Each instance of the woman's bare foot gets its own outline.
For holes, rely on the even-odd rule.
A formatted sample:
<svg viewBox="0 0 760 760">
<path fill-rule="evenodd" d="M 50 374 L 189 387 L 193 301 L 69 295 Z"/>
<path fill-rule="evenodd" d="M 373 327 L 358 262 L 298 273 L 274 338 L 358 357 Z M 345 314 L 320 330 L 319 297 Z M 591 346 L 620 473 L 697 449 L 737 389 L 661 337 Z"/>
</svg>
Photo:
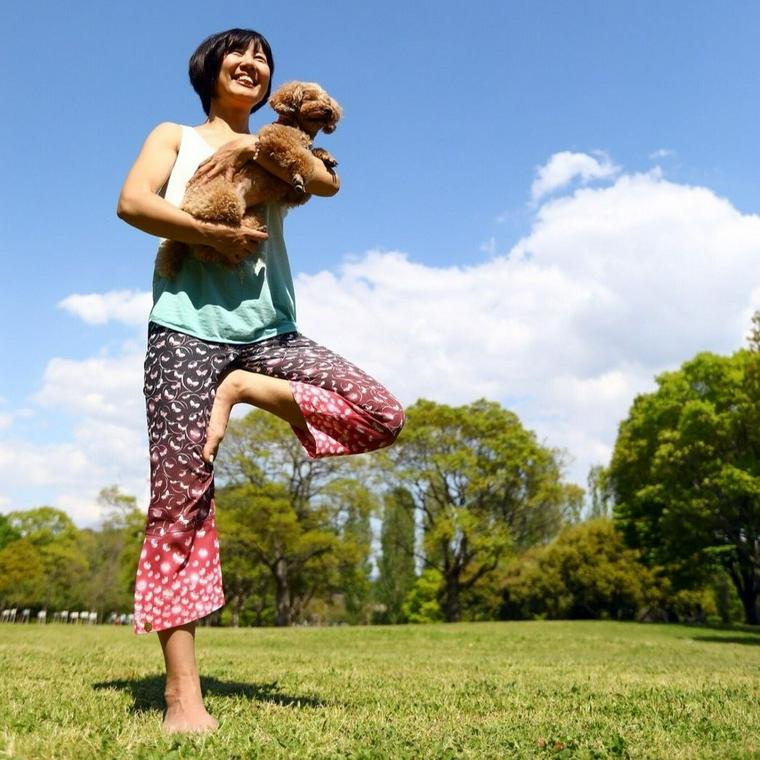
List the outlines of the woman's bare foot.
<svg viewBox="0 0 760 760">
<path fill-rule="evenodd" d="M 232 407 L 241 400 L 241 395 L 246 380 L 245 375 L 252 374 L 241 370 L 234 370 L 223 378 L 217 389 L 206 432 L 206 441 L 202 455 L 205 462 L 212 463 L 226 432 Z"/>
<path fill-rule="evenodd" d="M 190 679 L 183 683 L 167 684 L 165 692 L 165 698 L 167 707 L 163 722 L 163 730 L 167 733 L 212 732 L 218 727 L 218 721 L 207 712 L 203 703 L 202 696 L 199 684 Z"/>
<path fill-rule="evenodd" d="M 270 412 L 298 428 L 306 429 L 306 422 L 300 409 L 293 397 L 289 382 L 285 380 L 236 368 L 226 375 L 218 387 L 208 423 L 203 454 L 204 461 L 212 463 L 226 432 L 232 408 L 237 403 L 244 402 Z"/>
<path fill-rule="evenodd" d="M 203 702 L 199 675 L 195 658 L 195 636 L 196 622 L 192 621 L 185 624 L 160 631 L 158 635 L 163 651 L 166 667 L 165 697 L 167 708 L 163 722 L 163 728 L 167 733 L 188 732 L 208 732 L 218 728 L 218 723 L 206 710 Z"/>
</svg>

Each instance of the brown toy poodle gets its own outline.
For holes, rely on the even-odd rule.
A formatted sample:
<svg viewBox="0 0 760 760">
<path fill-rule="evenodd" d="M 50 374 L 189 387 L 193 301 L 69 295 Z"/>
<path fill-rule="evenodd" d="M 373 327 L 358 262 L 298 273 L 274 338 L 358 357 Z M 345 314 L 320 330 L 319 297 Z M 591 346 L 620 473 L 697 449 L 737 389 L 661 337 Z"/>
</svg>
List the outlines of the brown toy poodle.
<svg viewBox="0 0 760 760">
<path fill-rule="evenodd" d="M 283 181 L 267 172 L 252 160 L 242 166 L 230 182 L 221 175 L 199 186 L 189 185 L 180 208 L 200 220 L 234 226 L 244 225 L 257 230 L 267 231 L 262 217 L 263 205 L 268 202 L 280 202 L 288 206 L 303 205 L 311 196 L 303 190 L 313 175 L 313 156 L 318 157 L 331 172 L 337 161 L 324 149 L 311 147 L 314 137 L 320 130 L 332 133 L 342 115 L 341 106 L 316 83 L 290 82 L 282 86 L 271 96 L 269 103 L 278 115 L 277 122 L 262 127 L 258 134 L 258 155 L 264 155 L 287 171 L 290 182 Z M 204 262 L 227 263 L 219 252 L 208 246 L 192 246 L 180 242 L 167 240 L 162 243 L 157 254 L 157 271 L 162 277 L 173 278 L 181 267 L 184 257 L 191 253 Z M 246 197 L 265 198 L 254 206 L 247 205 Z"/>
</svg>

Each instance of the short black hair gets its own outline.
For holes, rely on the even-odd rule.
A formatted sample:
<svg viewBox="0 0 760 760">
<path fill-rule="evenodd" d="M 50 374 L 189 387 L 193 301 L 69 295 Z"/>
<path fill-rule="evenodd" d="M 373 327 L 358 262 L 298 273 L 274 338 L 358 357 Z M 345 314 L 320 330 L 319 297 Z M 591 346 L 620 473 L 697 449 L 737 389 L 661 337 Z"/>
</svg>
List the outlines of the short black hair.
<svg viewBox="0 0 760 760">
<path fill-rule="evenodd" d="M 262 50 L 266 57 L 270 70 L 270 79 L 267 91 L 263 99 L 251 109 L 251 114 L 266 104 L 271 93 L 272 76 L 274 72 L 274 63 L 270 46 L 264 36 L 254 30 L 234 28 L 226 31 L 211 35 L 202 42 L 191 56 L 189 64 L 189 76 L 193 88 L 199 96 L 205 113 L 209 114 L 212 99 L 224 56 L 233 51 L 246 51 L 253 43 L 255 51 Z"/>
</svg>

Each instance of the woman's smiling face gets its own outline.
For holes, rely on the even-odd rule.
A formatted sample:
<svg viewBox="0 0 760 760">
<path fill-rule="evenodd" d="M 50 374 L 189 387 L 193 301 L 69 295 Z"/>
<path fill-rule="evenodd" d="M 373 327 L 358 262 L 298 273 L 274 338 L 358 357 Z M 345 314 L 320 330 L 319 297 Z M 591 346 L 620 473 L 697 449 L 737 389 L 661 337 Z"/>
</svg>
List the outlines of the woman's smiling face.
<svg viewBox="0 0 760 760">
<path fill-rule="evenodd" d="M 265 53 L 261 47 L 256 48 L 254 42 L 247 49 L 231 51 L 224 56 L 220 68 L 215 92 L 214 99 L 222 98 L 245 99 L 250 107 L 256 105 L 265 97 L 269 84 L 271 73 Z"/>
</svg>

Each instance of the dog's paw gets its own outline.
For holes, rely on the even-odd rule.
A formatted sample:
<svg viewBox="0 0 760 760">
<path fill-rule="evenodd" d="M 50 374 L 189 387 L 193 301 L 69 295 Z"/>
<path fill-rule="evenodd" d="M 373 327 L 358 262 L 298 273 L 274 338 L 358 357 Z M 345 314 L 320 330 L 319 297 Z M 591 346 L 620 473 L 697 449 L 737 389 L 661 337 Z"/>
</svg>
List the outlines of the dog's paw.
<svg viewBox="0 0 760 760">
<path fill-rule="evenodd" d="M 338 165 L 338 161 L 328 151 L 323 148 L 313 148 L 311 153 L 322 162 L 329 171 Z"/>
</svg>

